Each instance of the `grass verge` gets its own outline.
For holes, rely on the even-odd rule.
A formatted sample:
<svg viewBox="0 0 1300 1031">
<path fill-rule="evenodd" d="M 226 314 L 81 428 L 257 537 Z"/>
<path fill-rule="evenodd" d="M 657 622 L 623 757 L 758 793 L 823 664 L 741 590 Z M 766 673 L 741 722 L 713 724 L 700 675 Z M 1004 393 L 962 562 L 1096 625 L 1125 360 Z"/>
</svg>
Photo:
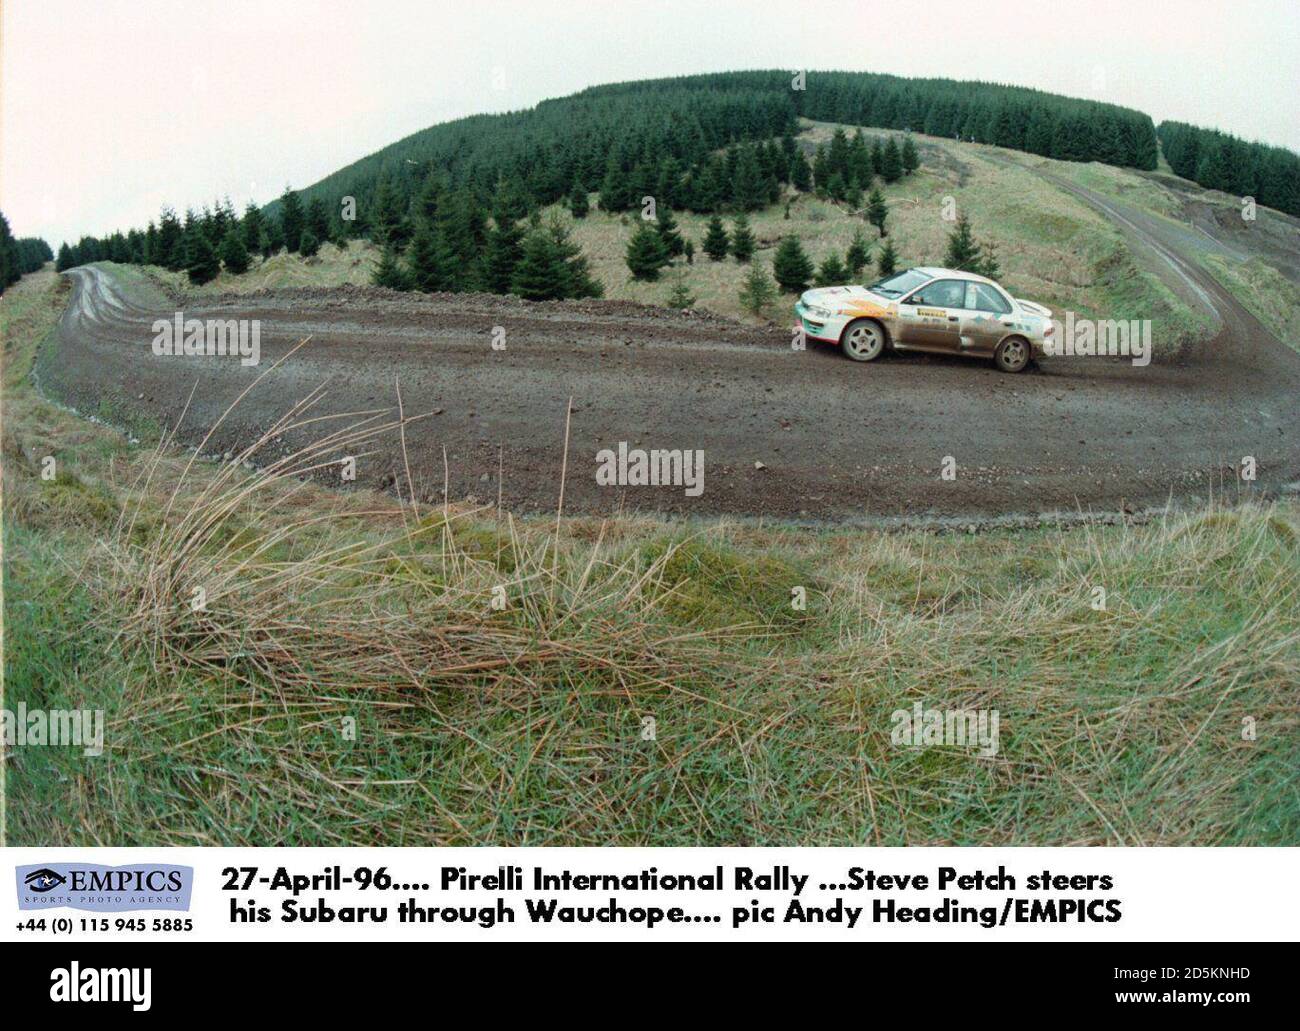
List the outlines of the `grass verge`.
<svg viewBox="0 0 1300 1031">
<path fill-rule="evenodd" d="M 370 493 L 334 494 L 295 476 L 333 454 L 329 446 L 250 472 L 242 464 L 257 448 L 223 463 L 191 458 L 168 445 L 143 446 L 49 406 L 30 387 L 31 357 L 62 309 L 63 288 L 46 272 L 6 292 L 3 449 L 5 706 L 103 708 L 107 724 L 104 755 L 30 746 L 6 755 L 9 844 L 621 844 L 1293 844 L 1300 839 L 1300 747 L 1293 687 L 1300 676 L 1300 511 L 1294 503 L 1216 508 L 1142 525 L 961 535 L 581 519 L 516 521 L 489 510 L 413 507 Z M 912 748 L 890 740 L 896 714 L 919 702 L 928 710 L 997 710 L 1001 729 L 996 755 L 954 744 Z M 336 445 L 402 427 L 371 423 L 337 427 Z M 62 481 L 40 478 L 44 455 L 55 454 Z M 310 399 L 285 419 L 310 418 Z"/>
</svg>

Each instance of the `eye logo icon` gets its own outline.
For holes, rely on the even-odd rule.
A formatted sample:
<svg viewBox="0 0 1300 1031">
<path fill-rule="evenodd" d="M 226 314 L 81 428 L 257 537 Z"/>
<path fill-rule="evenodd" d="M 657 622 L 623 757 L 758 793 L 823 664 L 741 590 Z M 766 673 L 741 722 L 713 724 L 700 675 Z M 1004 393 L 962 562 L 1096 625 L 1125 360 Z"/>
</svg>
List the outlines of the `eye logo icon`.
<svg viewBox="0 0 1300 1031">
<path fill-rule="evenodd" d="M 35 893 L 46 893 L 67 883 L 66 877 L 48 868 L 40 868 L 26 875 L 24 880 L 27 887 Z"/>
<path fill-rule="evenodd" d="M 112 913 L 140 910 L 189 910 L 194 868 L 149 862 L 118 866 L 88 863 L 55 861 L 51 863 L 14 866 L 18 910 L 38 910 L 69 908 L 93 912 Z"/>
</svg>

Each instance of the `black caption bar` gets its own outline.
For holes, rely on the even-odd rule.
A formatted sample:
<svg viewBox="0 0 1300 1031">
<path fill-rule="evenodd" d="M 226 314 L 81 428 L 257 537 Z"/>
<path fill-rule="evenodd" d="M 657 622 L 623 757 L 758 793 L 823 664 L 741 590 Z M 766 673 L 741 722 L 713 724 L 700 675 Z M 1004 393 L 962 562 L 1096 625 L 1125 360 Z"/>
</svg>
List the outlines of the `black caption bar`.
<svg viewBox="0 0 1300 1031">
<path fill-rule="evenodd" d="M 403 992 L 427 1003 L 427 989 L 442 980 L 429 951 L 406 946 L 379 950 L 373 943 L 330 943 L 327 950 L 307 944 L 202 944 L 188 948 L 172 943 L 126 943 L 94 946 L 36 945 L 8 961 L 7 996 L 21 1005 L 53 1015 L 70 1009 L 90 1018 L 105 1010 L 130 1019 L 253 1016 L 329 1017 L 333 1022 L 351 1016 L 374 1018 L 378 1009 L 398 1013 Z M 908 994 L 911 986 L 924 989 L 926 1012 L 938 1014 L 949 1004 L 965 1012 L 982 998 L 1000 1014 L 1031 1015 L 1176 1014 L 1181 1021 L 1198 1012 L 1217 1020 L 1277 1013 L 1293 996 L 1290 976 L 1284 976 L 1275 950 L 1263 945 L 1118 945 L 1091 946 L 1003 943 L 997 957 L 983 949 L 978 960 L 952 945 L 891 949 L 892 957 L 871 956 L 872 984 Z M 517 995 L 521 980 L 535 990 L 537 978 L 522 964 L 492 965 L 488 975 L 509 979 L 501 988 Z M 607 982 L 595 986 L 598 993 L 610 992 Z M 634 978 L 624 989 L 639 993 Z M 660 983 L 655 991 L 672 990 L 671 984 Z M 797 977 L 787 987 L 797 992 Z"/>
</svg>

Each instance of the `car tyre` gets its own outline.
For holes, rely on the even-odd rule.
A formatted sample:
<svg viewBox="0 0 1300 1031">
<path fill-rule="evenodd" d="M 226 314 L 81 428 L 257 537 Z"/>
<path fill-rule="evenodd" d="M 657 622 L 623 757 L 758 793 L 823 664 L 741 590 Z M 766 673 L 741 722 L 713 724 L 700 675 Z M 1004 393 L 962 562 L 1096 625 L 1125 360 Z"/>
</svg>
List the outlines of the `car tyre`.
<svg viewBox="0 0 1300 1031">
<path fill-rule="evenodd" d="M 1009 373 L 1020 373 L 1028 366 L 1031 356 L 1031 350 L 1028 341 L 1020 337 L 1009 337 L 999 343 L 995 351 L 994 358 L 995 365 L 1002 371 Z"/>
<path fill-rule="evenodd" d="M 863 318 L 849 323 L 842 332 L 840 344 L 843 352 L 850 359 L 861 362 L 872 361 L 879 357 L 885 349 L 886 341 L 885 331 L 879 323 L 871 319 Z"/>
</svg>

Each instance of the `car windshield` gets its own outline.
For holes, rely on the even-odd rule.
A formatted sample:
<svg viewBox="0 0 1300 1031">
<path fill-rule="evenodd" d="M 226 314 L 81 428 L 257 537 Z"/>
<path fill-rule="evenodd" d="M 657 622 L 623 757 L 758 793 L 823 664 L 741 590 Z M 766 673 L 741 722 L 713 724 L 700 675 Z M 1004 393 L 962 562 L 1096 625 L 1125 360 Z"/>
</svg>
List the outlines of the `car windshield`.
<svg viewBox="0 0 1300 1031">
<path fill-rule="evenodd" d="M 932 277 L 914 269 L 910 269 L 885 278 L 869 286 L 868 289 L 881 295 L 895 297 L 904 294 L 929 281 Z"/>
</svg>

